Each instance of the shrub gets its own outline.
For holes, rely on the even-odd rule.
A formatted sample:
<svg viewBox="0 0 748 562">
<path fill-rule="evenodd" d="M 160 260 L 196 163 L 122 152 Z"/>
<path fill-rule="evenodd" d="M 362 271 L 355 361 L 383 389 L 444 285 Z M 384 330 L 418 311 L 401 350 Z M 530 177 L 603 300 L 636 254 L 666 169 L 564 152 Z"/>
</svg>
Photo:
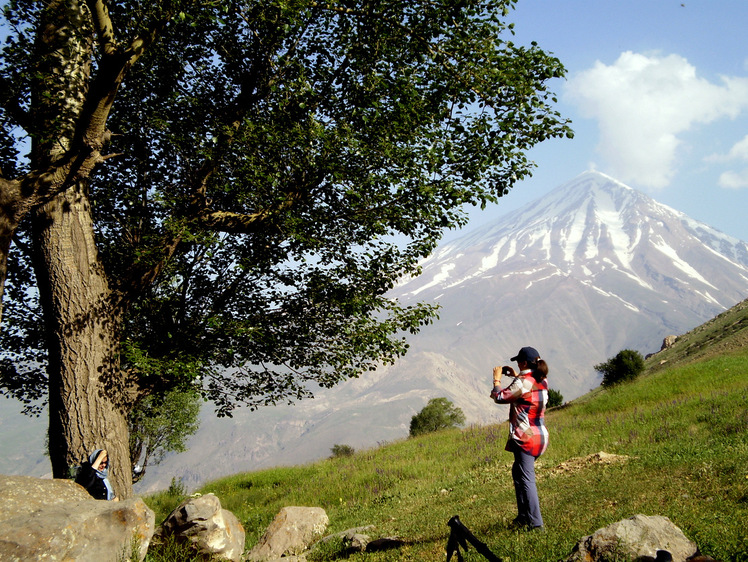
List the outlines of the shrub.
<svg viewBox="0 0 748 562">
<path fill-rule="evenodd" d="M 547 407 L 554 407 L 562 405 L 564 401 L 562 394 L 558 391 L 553 389 L 548 389 L 548 398 Z"/>
<path fill-rule="evenodd" d="M 184 483 L 181 478 L 172 477 L 170 485 L 166 492 L 166 494 L 174 498 L 182 498 L 186 496 L 186 487 Z"/>
<path fill-rule="evenodd" d="M 465 423 L 465 418 L 464 414 L 460 408 L 455 406 L 446 398 L 443 397 L 431 399 L 428 403 L 419 413 L 412 417 L 410 425 L 410 437 L 449 428 L 458 427 Z"/>
<path fill-rule="evenodd" d="M 355 451 L 354 448 L 348 445 L 343 445 L 335 444 L 331 449 L 331 454 L 332 452 L 331 458 L 345 457 L 349 457 L 353 455 Z"/>
<path fill-rule="evenodd" d="M 602 386 L 607 387 L 626 381 L 635 379 L 644 369 L 644 360 L 641 354 L 634 350 L 626 349 L 619 352 L 616 356 L 609 359 L 605 362 L 594 366 L 595 369 L 603 375 Z"/>
</svg>

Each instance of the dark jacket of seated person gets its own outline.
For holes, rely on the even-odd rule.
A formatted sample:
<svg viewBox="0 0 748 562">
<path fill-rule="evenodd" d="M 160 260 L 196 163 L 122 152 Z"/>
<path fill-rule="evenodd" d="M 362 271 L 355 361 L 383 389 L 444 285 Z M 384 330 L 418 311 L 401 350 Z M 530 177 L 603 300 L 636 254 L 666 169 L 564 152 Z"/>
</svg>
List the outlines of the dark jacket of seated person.
<svg viewBox="0 0 748 562">
<path fill-rule="evenodd" d="M 108 478 L 108 456 L 106 450 L 102 449 L 96 449 L 89 457 L 88 461 L 84 462 L 81 466 L 76 477 L 75 482 L 84 487 L 93 498 L 103 500 L 117 500 Z"/>
</svg>

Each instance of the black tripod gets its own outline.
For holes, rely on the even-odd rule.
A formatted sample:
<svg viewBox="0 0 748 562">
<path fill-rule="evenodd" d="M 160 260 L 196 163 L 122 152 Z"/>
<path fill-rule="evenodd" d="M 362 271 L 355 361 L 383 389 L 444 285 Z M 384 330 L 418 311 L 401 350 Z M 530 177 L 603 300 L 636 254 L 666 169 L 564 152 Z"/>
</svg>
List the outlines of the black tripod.
<svg viewBox="0 0 748 562">
<path fill-rule="evenodd" d="M 466 552 L 468 548 L 468 542 L 474 546 L 477 552 L 484 556 L 490 562 L 502 562 L 502 559 L 498 557 L 489 550 L 486 544 L 477 539 L 462 523 L 456 514 L 447 522 L 451 530 L 447 545 L 447 562 L 451 560 L 453 554 L 456 552 L 458 562 L 463 562 L 463 558 L 460 550 L 460 546 Z"/>
</svg>

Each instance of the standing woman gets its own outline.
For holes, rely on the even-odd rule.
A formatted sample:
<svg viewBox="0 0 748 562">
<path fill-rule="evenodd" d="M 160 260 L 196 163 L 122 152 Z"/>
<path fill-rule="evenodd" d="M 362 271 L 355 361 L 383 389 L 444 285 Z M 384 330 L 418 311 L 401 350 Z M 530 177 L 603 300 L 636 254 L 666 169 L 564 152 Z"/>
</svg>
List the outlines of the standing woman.
<svg viewBox="0 0 748 562">
<path fill-rule="evenodd" d="M 548 387 L 546 379 L 548 372 L 548 366 L 533 347 L 523 347 L 511 361 L 516 361 L 519 369 L 518 376 L 511 366 L 494 367 L 493 372 L 494 387 L 490 395 L 497 404 L 510 404 L 510 435 L 505 449 L 515 454 L 512 472 L 518 510 L 518 514 L 512 523 L 513 526 L 533 529 L 542 529 L 543 521 L 540 510 L 534 470 L 535 459 L 546 450 L 548 442 L 548 431 L 544 423 L 544 414 L 548 398 Z M 500 388 L 500 380 L 502 373 L 513 378 L 512 382 L 505 388 Z"/>
</svg>

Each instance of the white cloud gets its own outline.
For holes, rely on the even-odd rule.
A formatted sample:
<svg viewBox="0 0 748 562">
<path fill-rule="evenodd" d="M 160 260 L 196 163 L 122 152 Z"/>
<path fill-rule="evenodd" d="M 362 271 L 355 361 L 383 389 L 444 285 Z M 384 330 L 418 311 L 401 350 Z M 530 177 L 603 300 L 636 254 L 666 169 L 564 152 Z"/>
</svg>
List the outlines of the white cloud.
<svg viewBox="0 0 748 562">
<path fill-rule="evenodd" d="M 706 157 L 704 161 L 711 162 L 723 163 L 736 161 L 743 162 L 748 161 L 748 135 L 733 146 L 727 154 L 716 154 Z M 719 178 L 718 186 L 729 189 L 737 189 L 748 188 L 748 169 L 740 170 L 729 170 L 722 173 Z"/>
<path fill-rule="evenodd" d="M 727 162 L 737 160 L 748 161 L 748 135 L 734 145 L 727 154 L 715 154 L 705 157 L 706 162 Z"/>
<path fill-rule="evenodd" d="M 645 186 L 656 188 L 668 185 L 676 171 L 678 149 L 683 141 L 678 136 L 699 124 L 705 124 L 724 118 L 736 118 L 748 105 L 748 78 L 721 77 L 721 84 L 714 84 L 696 75 L 696 69 L 683 57 L 676 55 L 663 56 L 638 54 L 629 51 L 623 53 L 610 67 L 598 61 L 593 67 L 574 76 L 568 81 L 567 92 L 578 105 L 583 115 L 597 120 L 600 136 L 598 148 L 616 177 Z"/>
<path fill-rule="evenodd" d="M 748 188 L 748 169 L 744 169 L 740 171 L 726 171 L 720 175 L 718 183 L 720 187 L 731 189 L 735 189 Z"/>
<path fill-rule="evenodd" d="M 748 160 L 748 136 L 747 136 L 733 146 L 728 155 L 728 159 L 733 159 Z"/>
</svg>

